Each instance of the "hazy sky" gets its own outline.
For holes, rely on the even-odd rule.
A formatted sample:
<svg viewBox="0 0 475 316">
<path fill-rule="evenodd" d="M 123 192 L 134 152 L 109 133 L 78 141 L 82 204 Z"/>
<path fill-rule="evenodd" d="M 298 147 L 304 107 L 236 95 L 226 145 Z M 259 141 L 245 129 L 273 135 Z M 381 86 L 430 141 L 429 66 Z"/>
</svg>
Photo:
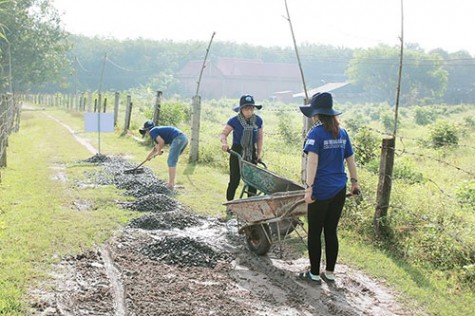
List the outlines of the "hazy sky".
<svg viewBox="0 0 475 316">
<path fill-rule="evenodd" d="M 213 41 L 229 41 L 267 46 L 293 46 L 289 23 L 286 19 L 285 0 L 53 0 L 53 3 L 63 15 L 64 28 L 69 32 L 91 36 L 95 35 L 121 39 L 142 37 L 148 39 L 170 39 L 175 41 L 198 40 L 209 42 L 212 33 L 217 32 Z M 393 46 L 400 44 L 399 38 L 401 34 L 401 0 L 287 0 L 297 44 L 309 43 L 324 44 L 354 48 L 368 48 L 383 43 Z M 404 0 L 404 42 L 409 43 L 417 43 L 424 49 L 442 48 L 449 52 L 465 50 L 475 56 L 475 0 Z"/>
</svg>

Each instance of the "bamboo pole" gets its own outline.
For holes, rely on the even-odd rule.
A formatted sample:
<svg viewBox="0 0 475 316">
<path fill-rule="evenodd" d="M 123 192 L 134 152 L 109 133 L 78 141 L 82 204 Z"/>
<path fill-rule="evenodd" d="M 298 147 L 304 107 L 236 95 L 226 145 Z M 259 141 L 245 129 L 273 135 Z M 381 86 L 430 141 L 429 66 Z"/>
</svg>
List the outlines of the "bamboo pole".
<svg viewBox="0 0 475 316">
<path fill-rule="evenodd" d="M 190 162 L 197 162 L 199 159 L 199 143 L 200 127 L 201 105 L 201 98 L 199 95 L 199 91 L 201 83 L 202 75 L 206 66 L 206 62 L 215 33 L 213 32 L 205 54 L 197 83 L 197 86 L 195 95 L 192 99 L 192 119 L 190 149 L 190 156 L 189 158 Z"/>
<path fill-rule="evenodd" d="M 390 203 L 390 198 L 392 186 L 392 182 L 396 141 L 397 126 L 400 88 L 402 79 L 403 57 L 403 51 L 404 43 L 403 36 L 404 32 L 403 13 L 403 0 L 401 0 L 401 25 L 400 48 L 400 58 L 395 106 L 394 127 L 392 138 L 387 139 L 383 139 L 382 146 L 379 174 L 378 186 L 376 200 L 376 207 L 373 222 L 376 238 L 382 238 L 385 231 L 385 225 L 387 213 Z"/>
<path fill-rule="evenodd" d="M 305 81 L 304 74 L 298 50 L 297 44 L 289 11 L 288 6 L 286 0 L 284 0 L 287 15 L 286 19 L 289 23 L 290 28 L 295 51 L 296 55 L 301 76 L 302 83 L 305 96 L 303 103 L 308 105 L 309 101 L 309 98 Z M 302 152 L 301 169 L 301 179 L 302 183 L 306 183 L 307 156 L 306 154 Z M 303 116 L 303 120 L 302 139 L 304 141 L 306 137 L 308 131 L 312 125 L 311 119 Z"/>
</svg>

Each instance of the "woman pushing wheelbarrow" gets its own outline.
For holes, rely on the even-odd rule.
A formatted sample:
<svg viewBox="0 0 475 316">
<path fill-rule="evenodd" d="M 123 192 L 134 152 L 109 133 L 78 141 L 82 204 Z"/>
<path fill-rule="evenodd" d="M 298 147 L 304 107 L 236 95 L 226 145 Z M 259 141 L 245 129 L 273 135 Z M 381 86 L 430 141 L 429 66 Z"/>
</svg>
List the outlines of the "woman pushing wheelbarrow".
<svg viewBox="0 0 475 316">
<path fill-rule="evenodd" d="M 254 113 L 256 107 L 259 111 L 263 105 L 256 105 L 253 96 L 249 95 L 243 95 L 240 99 L 240 104 L 232 109 L 239 114 L 229 119 L 220 135 L 220 140 L 223 152 L 231 150 L 241 155 L 244 160 L 255 164 L 262 159 L 263 135 L 263 122 L 262 118 Z M 230 177 L 226 193 L 226 201 L 233 200 L 241 179 L 239 161 L 236 156 L 231 155 L 229 162 Z M 254 195 L 257 190 L 253 187 L 248 187 L 248 196 Z M 227 137 L 232 132 L 233 137 L 231 149 L 228 144 Z"/>
</svg>

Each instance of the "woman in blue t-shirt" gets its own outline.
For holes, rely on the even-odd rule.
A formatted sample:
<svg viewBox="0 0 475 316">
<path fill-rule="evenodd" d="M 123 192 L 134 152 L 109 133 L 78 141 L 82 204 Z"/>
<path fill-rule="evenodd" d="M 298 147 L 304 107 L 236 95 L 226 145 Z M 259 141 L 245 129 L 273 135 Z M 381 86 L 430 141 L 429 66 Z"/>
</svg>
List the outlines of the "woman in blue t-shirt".
<svg viewBox="0 0 475 316">
<path fill-rule="evenodd" d="M 255 163 L 261 159 L 263 143 L 263 122 L 262 118 L 254 113 L 254 108 L 261 109 L 263 105 L 256 105 L 254 99 L 251 95 L 242 95 L 239 106 L 234 107 L 234 111 L 239 112 L 239 114 L 229 119 L 220 136 L 220 140 L 223 152 L 230 149 L 241 154 L 243 160 Z M 233 200 L 240 181 L 240 170 L 239 161 L 236 156 L 231 155 L 229 160 L 230 178 L 226 193 L 226 197 L 227 201 Z M 230 148 L 228 144 L 227 137 L 233 131 L 232 147 Z M 251 195 L 256 193 L 256 189 L 250 186 L 248 189 Z"/>
<path fill-rule="evenodd" d="M 157 126 L 151 121 L 146 121 L 143 127 L 139 131 L 144 136 L 149 135 L 155 144 L 152 151 L 147 156 L 146 160 L 150 160 L 156 156 L 162 154 L 165 145 L 170 145 L 170 148 L 167 161 L 169 176 L 167 187 L 171 190 L 175 189 L 176 179 L 176 167 L 179 157 L 183 152 L 188 143 L 188 138 L 182 131 L 175 127 L 171 126 Z"/>
<path fill-rule="evenodd" d="M 327 282 L 335 282 L 334 271 L 338 254 L 338 246 L 337 228 L 346 197 L 346 185 L 348 180 L 345 170 L 345 161 L 350 174 L 351 194 L 358 194 L 360 189 L 357 179 L 357 171 L 352 146 L 347 132 L 340 127 L 336 116 L 342 112 L 334 110 L 331 93 L 316 93 L 312 98 L 310 105 L 300 106 L 301 112 L 307 117 L 311 118 L 314 124 L 307 135 L 303 150 L 307 155 L 305 202 L 308 204 L 308 250 L 311 267 L 310 271 L 299 274 L 300 278 L 312 282 L 321 283 L 320 277 Z M 326 266 L 325 272 L 320 273 L 320 265 L 322 249 L 321 244 L 322 230 L 324 234 L 325 244 Z"/>
</svg>

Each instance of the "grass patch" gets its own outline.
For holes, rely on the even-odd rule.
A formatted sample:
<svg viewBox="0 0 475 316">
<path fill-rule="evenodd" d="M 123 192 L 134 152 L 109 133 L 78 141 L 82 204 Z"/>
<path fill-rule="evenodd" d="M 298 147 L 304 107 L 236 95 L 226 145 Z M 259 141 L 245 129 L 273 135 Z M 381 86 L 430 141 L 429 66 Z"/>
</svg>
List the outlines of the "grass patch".
<svg viewBox="0 0 475 316">
<path fill-rule="evenodd" d="M 47 118 L 40 112 L 23 112 L 20 133 L 12 134 L 9 140 L 8 161 L 8 168 L 2 171 L 2 182 L 0 186 L 0 262 L 0 315 L 24 315 L 26 308 L 21 302 L 28 287 L 50 270 L 49 265 L 62 256 L 75 254 L 101 243 L 110 237 L 114 230 L 135 214 L 119 208 L 113 201 L 122 198 L 114 187 L 98 187 L 87 189 L 78 189 L 73 179 L 83 177 L 84 172 L 92 167 L 88 165 L 70 162 L 86 159 L 91 156 L 63 127 Z M 96 209 L 81 211 L 73 207 L 76 200 L 94 200 Z"/>
</svg>

